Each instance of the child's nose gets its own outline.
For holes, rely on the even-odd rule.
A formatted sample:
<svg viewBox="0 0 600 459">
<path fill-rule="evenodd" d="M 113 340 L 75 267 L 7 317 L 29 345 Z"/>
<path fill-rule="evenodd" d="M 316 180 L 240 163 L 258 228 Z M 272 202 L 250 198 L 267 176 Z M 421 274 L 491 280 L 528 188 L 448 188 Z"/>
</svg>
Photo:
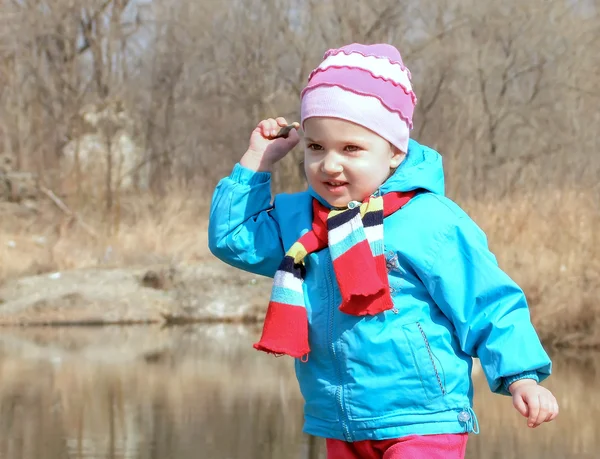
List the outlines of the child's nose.
<svg viewBox="0 0 600 459">
<path fill-rule="evenodd" d="M 342 172 L 343 168 L 341 163 L 340 163 L 339 159 L 336 154 L 328 153 L 323 159 L 321 166 L 323 172 L 330 175 L 335 174 Z"/>
</svg>

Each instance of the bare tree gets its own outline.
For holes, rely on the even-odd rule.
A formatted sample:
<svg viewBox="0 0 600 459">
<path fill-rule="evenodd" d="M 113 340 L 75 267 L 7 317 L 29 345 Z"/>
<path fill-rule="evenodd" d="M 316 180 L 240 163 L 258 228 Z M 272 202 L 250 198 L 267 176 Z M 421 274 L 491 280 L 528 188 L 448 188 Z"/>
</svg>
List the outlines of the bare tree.
<svg viewBox="0 0 600 459">
<path fill-rule="evenodd" d="M 296 2 L 289 0 L 197 1 L 144 2 L 133 0 L 64 0 L 21 2 L 0 0 L 4 21 L 0 38 L 1 72 L 0 131 L 5 152 L 14 156 L 17 169 L 32 169 L 54 184 L 76 181 L 79 196 L 93 181 L 90 172 L 82 173 L 80 157 L 69 174 L 59 166 L 66 145 L 81 138 L 88 128 L 82 114 L 91 103 L 96 112 L 120 104 L 123 118 L 131 120 L 130 137 L 142 154 L 130 160 L 108 152 L 95 175 L 103 177 L 105 207 L 111 208 L 118 190 L 131 183 L 136 190 L 148 184 L 163 195 L 172 182 L 193 183 L 209 190 L 243 153 L 250 131 L 261 118 L 280 115 L 296 120 L 299 115 L 299 95 L 311 70 L 317 65 L 327 49 L 352 42 L 388 42 L 398 46 L 411 72 L 419 101 L 415 117 L 414 137 L 439 149 L 445 159 L 450 194 L 457 197 L 509 194 L 515 189 L 571 185 L 595 187 L 600 166 L 597 134 L 590 126 L 600 121 L 596 106 L 600 96 L 595 85 L 600 69 L 597 39 L 600 25 L 597 6 L 580 1 L 509 0 L 498 4 L 456 0 L 399 2 L 390 0 L 359 1 L 339 0 Z M 303 187 L 300 148 L 278 166 L 274 179 L 277 190 Z M 118 143 L 112 134 L 105 142 Z"/>
</svg>

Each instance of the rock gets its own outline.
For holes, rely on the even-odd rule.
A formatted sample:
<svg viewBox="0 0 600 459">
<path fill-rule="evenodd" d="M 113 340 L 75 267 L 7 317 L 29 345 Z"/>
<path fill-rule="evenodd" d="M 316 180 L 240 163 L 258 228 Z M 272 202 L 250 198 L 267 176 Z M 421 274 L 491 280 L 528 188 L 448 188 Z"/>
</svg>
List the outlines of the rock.
<svg viewBox="0 0 600 459">
<path fill-rule="evenodd" d="M 164 268 L 152 269 L 146 271 L 141 280 L 141 284 L 145 287 L 161 290 L 171 290 L 175 285 L 175 279 L 177 272 L 174 267 L 170 267 Z"/>
<path fill-rule="evenodd" d="M 263 320 L 268 302 L 271 281 L 231 268 L 216 260 L 209 260 L 197 265 L 183 266 L 154 266 L 149 269 L 129 268 L 108 269 L 92 268 L 60 272 L 60 276 L 44 274 L 8 281 L 0 287 L 0 297 L 4 299 L 0 311 L 0 324 L 53 325 L 78 324 L 140 323 L 159 322 L 163 323 L 220 322 L 255 323 Z"/>
</svg>

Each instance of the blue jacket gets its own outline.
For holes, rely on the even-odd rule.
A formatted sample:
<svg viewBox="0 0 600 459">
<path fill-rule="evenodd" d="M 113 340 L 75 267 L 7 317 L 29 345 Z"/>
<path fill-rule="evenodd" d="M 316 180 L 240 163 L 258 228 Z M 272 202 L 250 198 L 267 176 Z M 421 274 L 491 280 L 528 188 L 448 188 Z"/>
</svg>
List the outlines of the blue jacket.
<svg viewBox="0 0 600 459">
<path fill-rule="evenodd" d="M 305 432 L 313 435 L 350 441 L 395 438 L 407 435 L 468 432 L 475 429 L 476 419 L 472 407 L 473 384 L 471 380 L 472 358 L 479 357 L 491 391 L 507 395 L 507 385 L 521 378 L 545 379 L 551 372 L 551 363 L 530 321 L 529 311 L 523 291 L 499 267 L 487 244 L 486 236 L 456 204 L 444 197 L 444 182 L 441 155 L 411 139 L 407 157 L 394 174 L 380 188 L 379 193 L 425 189 L 399 211 L 386 218 L 384 224 L 384 240 L 394 309 L 372 316 L 351 316 L 338 311 L 341 300 L 328 248 L 312 254 L 307 259 L 307 275 L 304 286 L 309 325 L 310 351 L 307 362 L 295 360 L 295 369 L 305 404 Z M 209 245 L 213 254 L 230 265 L 272 278 L 289 246 L 312 227 L 312 197 L 325 202 L 311 190 L 299 193 L 277 195 L 271 204 L 270 174 L 253 172 L 237 164 L 229 177 L 222 179 L 214 191 L 209 226 Z"/>
</svg>

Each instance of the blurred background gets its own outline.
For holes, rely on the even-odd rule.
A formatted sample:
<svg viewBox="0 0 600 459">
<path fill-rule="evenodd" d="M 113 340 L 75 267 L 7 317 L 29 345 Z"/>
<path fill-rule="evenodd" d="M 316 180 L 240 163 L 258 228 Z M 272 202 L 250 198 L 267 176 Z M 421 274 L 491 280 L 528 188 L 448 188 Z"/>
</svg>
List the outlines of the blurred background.
<svg viewBox="0 0 600 459">
<path fill-rule="evenodd" d="M 558 393 L 563 411 L 556 423 L 528 432 L 507 399 L 490 395 L 483 378 L 475 374 L 482 434 L 470 440 L 469 457 L 590 457 L 598 446 L 600 315 L 600 6 L 596 0 L 425 0 L 400 2 L 396 0 L 0 0 L 0 325 L 0 458 L 114 457 L 315 458 L 323 453 L 321 442 L 301 435 L 301 404 L 289 360 L 264 358 L 251 349 L 268 299 L 269 281 L 230 269 L 210 256 L 205 237 L 212 189 L 244 153 L 250 133 L 262 118 L 284 116 L 291 122 L 299 119 L 299 93 L 327 50 L 350 43 L 388 42 L 398 47 L 409 70 L 418 100 L 412 137 L 438 150 L 444 158 L 448 196 L 465 208 L 486 233 L 501 266 L 524 288 L 530 303 L 533 322 L 555 361 L 555 375 L 548 384 Z M 273 192 L 291 192 L 305 189 L 299 147 L 273 173 Z M 132 325 L 128 327 L 89 327 L 109 324 Z"/>
</svg>

